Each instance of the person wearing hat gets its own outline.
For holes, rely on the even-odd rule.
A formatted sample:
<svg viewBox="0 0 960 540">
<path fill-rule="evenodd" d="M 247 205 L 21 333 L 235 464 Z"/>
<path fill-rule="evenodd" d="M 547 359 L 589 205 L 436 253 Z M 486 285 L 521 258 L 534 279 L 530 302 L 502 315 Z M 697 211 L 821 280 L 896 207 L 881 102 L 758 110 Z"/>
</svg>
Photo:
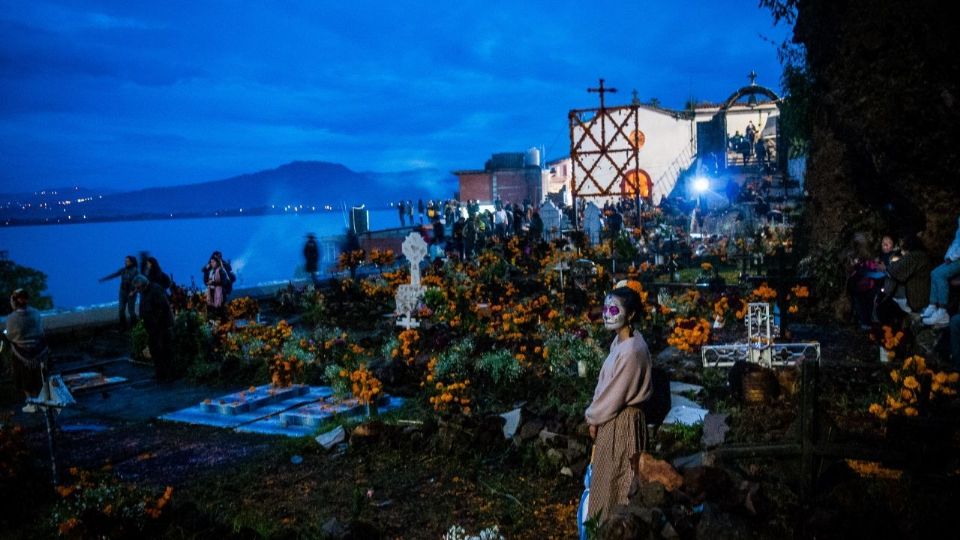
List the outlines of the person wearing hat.
<svg viewBox="0 0 960 540">
<path fill-rule="evenodd" d="M 173 330 L 174 318 L 168 300 L 161 286 L 155 283 L 151 283 L 145 275 L 137 275 L 133 280 L 134 289 L 140 293 L 140 317 L 148 336 L 148 347 L 146 356 L 154 362 L 156 381 L 161 382 L 173 380 Z"/>
<path fill-rule="evenodd" d="M 650 399 L 653 393 L 651 357 L 645 339 L 632 327 L 642 314 L 642 303 L 639 282 L 622 281 L 605 298 L 603 310 L 603 325 L 614 334 L 609 354 L 602 364 L 593 398 L 585 413 L 590 435 L 594 440 L 588 516 L 607 520 L 616 506 L 628 503 L 628 493 L 634 480 L 630 460 L 646 449 L 646 420 L 640 405 Z"/>
<path fill-rule="evenodd" d="M 29 305 L 29 294 L 25 289 L 19 288 L 11 294 L 10 303 L 13 311 L 6 319 L 5 337 L 11 344 L 14 360 L 12 364 L 15 385 L 28 399 L 38 397 L 43 384 L 43 374 L 42 369 L 49 355 L 49 350 L 45 339 L 42 321 L 39 311 Z M 24 412 L 36 412 L 36 407 L 29 403 L 23 408 Z"/>
<path fill-rule="evenodd" d="M 303 249 L 303 253 L 305 260 L 305 270 L 310 276 L 315 286 L 317 285 L 317 277 L 319 258 L 319 248 L 315 234 L 309 233 Z"/>
</svg>

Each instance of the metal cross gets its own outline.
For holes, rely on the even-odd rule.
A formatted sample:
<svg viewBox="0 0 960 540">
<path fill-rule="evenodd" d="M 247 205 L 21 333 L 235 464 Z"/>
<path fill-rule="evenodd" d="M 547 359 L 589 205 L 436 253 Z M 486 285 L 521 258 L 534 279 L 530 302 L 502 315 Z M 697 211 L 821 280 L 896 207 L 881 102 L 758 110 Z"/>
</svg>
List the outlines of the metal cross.
<svg viewBox="0 0 960 540">
<path fill-rule="evenodd" d="M 635 88 L 632 92 L 632 105 L 639 105 L 642 103 L 641 102 L 639 98 L 638 92 Z"/>
<path fill-rule="evenodd" d="M 755 81 L 758 76 L 756 72 L 753 70 L 748 74 L 748 78 L 750 81 L 750 85 L 752 86 L 756 84 Z"/>
<path fill-rule="evenodd" d="M 604 93 L 616 93 L 618 89 L 614 88 L 606 88 L 604 85 L 604 79 L 600 77 L 599 82 L 599 88 L 588 88 L 587 91 L 593 93 L 599 93 L 600 101 L 600 108 L 602 111 L 605 107 L 605 102 Z"/>
</svg>

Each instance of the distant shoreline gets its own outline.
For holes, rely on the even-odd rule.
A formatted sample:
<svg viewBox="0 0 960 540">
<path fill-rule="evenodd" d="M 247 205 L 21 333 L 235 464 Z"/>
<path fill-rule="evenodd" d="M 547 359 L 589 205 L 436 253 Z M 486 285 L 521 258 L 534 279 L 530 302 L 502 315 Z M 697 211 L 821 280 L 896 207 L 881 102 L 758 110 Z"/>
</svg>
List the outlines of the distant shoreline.
<svg viewBox="0 0 960 540">
<path fill-rule="evenodd" d="M 210 219 L 230 217 L 256 217 L 270 215 L 306 215 L 343 213 L 344 209 L 303 209 L 296 211 L 286 211 L 269 208 L 256 208 L 258 209 L 208 212 L 161 214 L 156 213 L 119 216 L 94 216 L 77 219 L 65 219 L 61 221 L 53 221 L 49 218 L 15 219 L 5 219 L 0 224 L 4 227 L 23 227 L 43 225 L 79 225 L 91 223 L 120 222 L 151 221 L 186 219 Z M 367 211 L 397 210 L 388 206 L 364 207 Z"/>
</svg>

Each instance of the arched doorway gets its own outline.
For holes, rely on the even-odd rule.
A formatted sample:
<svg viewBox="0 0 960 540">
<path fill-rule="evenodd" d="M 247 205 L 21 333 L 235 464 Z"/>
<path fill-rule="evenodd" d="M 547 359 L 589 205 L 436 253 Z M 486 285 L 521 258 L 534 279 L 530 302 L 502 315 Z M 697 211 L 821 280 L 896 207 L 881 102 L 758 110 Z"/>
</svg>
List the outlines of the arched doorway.
<svg viewBox="0 0 960 540">
<path fill-rule="evenodd" d="M 716 142 L 723 141 L 723 157 L 722 164 L 724 168 L 733 165 L 746 165 L 750 163 L 769 163 L 779 170 L 785 170 L 786 158 L 782 142 L 784 138 L 778 122 L 780 106 L 783 100 L 773 90 L 755 83 L 756 74 L 750 73 L 751 84 L 738 89 L 725 100 L 714 117 L 708 125 L 721 133 L 713 135 Z M 741 135 L 729 136 L 730 125 L 729 116 L 732 109 L 739 105 L 740 113 L 747 112 L 749 117 L 756 110 L 757 120 L 755 126 L 752 121 Z M 777 113 L 773 115 L 767 110 L 771 104 Z M 765 102 L 758 101 L 757 96 L 768 98 Z M 744 156 L 739 159 L 738 154 Z"/>
<path fill-rule="evenodd" d="M 649 174 L 644 169 L 635 169 L 627 172 L 621 182 L 621 197 L 625 199 L 632 200 L 638 197 L 645 202 L 651 202 L 653 190 L 653 182 Z"/>
</svg>

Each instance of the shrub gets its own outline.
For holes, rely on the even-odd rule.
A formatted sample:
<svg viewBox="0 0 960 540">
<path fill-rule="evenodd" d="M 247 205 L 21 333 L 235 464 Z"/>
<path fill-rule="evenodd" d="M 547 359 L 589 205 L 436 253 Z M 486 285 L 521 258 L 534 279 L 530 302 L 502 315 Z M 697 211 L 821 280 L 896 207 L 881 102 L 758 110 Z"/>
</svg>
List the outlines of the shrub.
<svg viewBox="0 0 960 540">
<path fill-rule="evenodd" d="M 503 383 L 514 383 L 518 381 L 524 370 L 523 367 L 513 354 L 506 350 L 500 349 L 485 353 L 478 359 L 475 365 L 478 372 L 486 376 L 496 385 Z"/>
</svg>

